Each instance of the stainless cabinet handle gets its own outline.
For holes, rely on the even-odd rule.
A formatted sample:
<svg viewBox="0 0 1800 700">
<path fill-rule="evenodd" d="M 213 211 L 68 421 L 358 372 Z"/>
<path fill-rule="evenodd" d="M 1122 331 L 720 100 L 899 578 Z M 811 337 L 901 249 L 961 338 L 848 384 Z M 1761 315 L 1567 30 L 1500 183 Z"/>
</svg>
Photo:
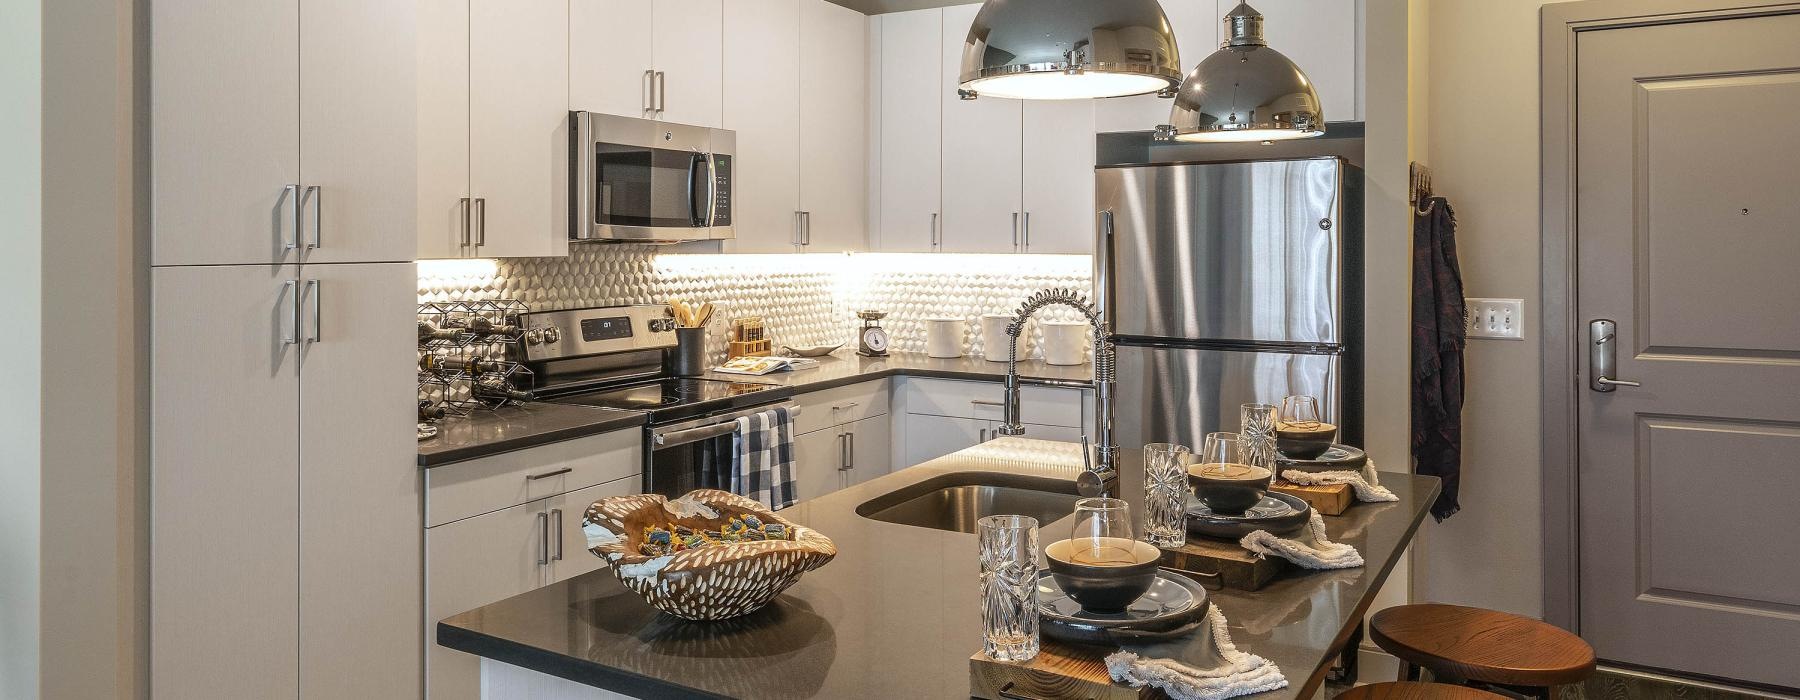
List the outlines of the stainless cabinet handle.
<svg viewBox="0 0 1800 700">
<path fill-rule="evenodd" d="M 562 511 L 559 509 L 551 509 L 549 517 L 555 525 L 554 538 L 556 545 L 553 559 L 557 561 L 563 560 L 564 556 L 563 533 L 563 522 Z"/>
<path fill-rule="evenodd" d="M 1023 242 L 1025 251 L 1029 253 L 1031 245 L 1031 216 L 1030 212 L 1023 212 Z"/>
<path fill-rule="evenodd" d="M 832 411 L 847 410 L 859 406 L 860 402 L 849 402 L 849 403 L 832 406 Z"/>
<path fill-rule="evenodd" d="M 849 446 L 848 449 L 850 456 L 849 464 L 851 469 L 856 468 L 855 455 L 855 431 L 848 432 L 849 441 L 848 439 Z"/>
<path fill-rule="evenodd" d="M 277 207 L 284 201 L 292 206 L 291 215 L 287 218 L 293 227 L 292 239 L 284 235 L 282 236 L 284 250 L 292 251 L 298 248 L 300 244 L 301 228 L 303 224 L 300 198 L 301 194 L 301 186 L 297 184 L 290 184 L 285 186 Z"/>
<path fill-rule="evenodd" d="M 541 511 L 537 515 L 540 532 L 540 540 L 539 555 L 537 564 L 541 566 L 549 564 L 549 538 L 548 515 Z"/>
<path fill-rule="evenodd" d="M 666 71 L 655 71 L 656 86 L 654 91 L 656 95 L 656 113 L 661 116 L 666 110 Z"/>
<path fill-rule="evenodd" d="M 1004 402 L 998 401 L 982 400 L 977 399 L 969 401 L 972 405 L 998 407 L 1003 407 L 1005 406 Z"/>
<path fill-rule="evenodd" d="M 525 478 L 529 481 L 533 481 L 558 476 L 569 473 L 573 471 L 572 467 L 567 467 L 540 474 L 529 475 Z"/>
<path fill-rule="evenodd" d="M 850 433 L 840 433 L 838 436 L 840 443 L 840 464 L 839 471 L 846 471 L 852 468 L 852 462 L 849 439 Z"/>
<path fill-rule="evenodd" d="M 791 243 L 796 246 L 804 245 L 802 237 L 802 224 L 803 212 L 795 210 L 793 220 L 793 229 L 791 237 Z"/>
<path fill-rule="evenodd" d="M 934 248 L 940 246 L 939 219 L 939 213 L 935 212 L 931 214 L 930 223 L 930 246 Z"/>
<path fill-rule="evenodd" d="M 460 198 L 461 244 L 464 248 L 472 245 L 472 221 L 471 212 L 472 200 L 468 197 Z"/>
<path fill-rule="evenodd" d="M 803 221 L 804 245 L 809 246 L 812 244 L 811 235 L 811 211 L 802 211 Z"/>
<path fill-rule="evenodd" d="M 284 345 L 296 345 L 300 342 L 301 326 L 301 303 L 299 297 L 299 288 L 297 280 L 289 280 L 284 282 L 284 292 L 288 299 L 290 306 L 288 333 L 284 334 L 282 341 Z"/>
<path fill-rule="evenodd" d="M 1013 244 L 1016 253 L 1021 246 L 1020 213 L 1015 211 L 1012 215 L 1012 232 Z"/>
<path fill-rule="evenodd" d="M 485 236 L 486 232 L 485 216 L 486 210 L 485 197 L 475 199 L 475 213 L 477 228 L 475 246 L 486 246 Z"/>
<path fill-rule="evenodd" d="M 642 111 L 647 114 L 654 112 L 655 96 L 655 70 L 649 69 L 644 72 L 643 85 L 643 96 Z"/>
<path fill-rule="evenodd" d="M 321 186 L 314 185 L 305 187 L 303 199 L 312 203 L 312 240 L 307 245 L 307 249 L 317 249 L 322 247 L 322 191 Z"/>
<path fill-rule="evenodd" d="M 978 432 L 978 444 L 987 442 L 987 428 L 981 428 Z"/>
<path fill-rule="evenodd" d="M 312 333 L 307 342 L 319 342 L 322 338 L 322 319 L 321 282 L 317 279 L 307 280 L 307 293 L 311 301 L 312 327 Z"/>
</svg>

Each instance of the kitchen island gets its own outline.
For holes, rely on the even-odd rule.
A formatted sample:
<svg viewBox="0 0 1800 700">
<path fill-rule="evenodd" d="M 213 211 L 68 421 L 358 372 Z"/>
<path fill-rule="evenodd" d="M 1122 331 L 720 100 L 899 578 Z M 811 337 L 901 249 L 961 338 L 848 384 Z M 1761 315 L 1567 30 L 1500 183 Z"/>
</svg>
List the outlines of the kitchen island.
<svg viewBox="0 0 1800 700">
<path fill-rule="evenodd" d="M 484 692 L 488 698 L 732 697 L 737 698 L 957 698 L 970 696 L 969 658 L 981 645 L 974 535 L 872 520 L 857 514 L 858 506 L 879 496 L 936 479 L 957 481 L 960 474 L 1001 474 L 1069 492 L 1082 464 L 1079 445 L 1004 437 L 788 508 L 783 515 L 832 537 L 840 552 L 833 562 L 805 577 L 767 608 L 741 619 L 695 624 L 661 614 L 616 582 L 610 571 L 596 571 L 445 619 L 437 626 L 437 644 L 484 657 Z M 1326 518 L 1330 538 L 1356 546 L 1367 560 L 1363 568 L 1318 572 L 1290 571 L 1258 592 L 1212 590 L 1239 648 L 1272 660 L 1286 673 L 1290 686 L 1255 698 L 1311 698 L 1417 528 L 1439 488 L 1436 478 L 1384 473 L 1384 481 L 1401 498 L 1397 503 L 1359 504 L 1342 516 Z M 1140 453 L 1129 448 L 1121 453 L 1121 494 L 1136 505 L 1142 494 Z M 1073 517 L 1042 525 L 1042 543 L 1067 537 Z"/>
</svg>

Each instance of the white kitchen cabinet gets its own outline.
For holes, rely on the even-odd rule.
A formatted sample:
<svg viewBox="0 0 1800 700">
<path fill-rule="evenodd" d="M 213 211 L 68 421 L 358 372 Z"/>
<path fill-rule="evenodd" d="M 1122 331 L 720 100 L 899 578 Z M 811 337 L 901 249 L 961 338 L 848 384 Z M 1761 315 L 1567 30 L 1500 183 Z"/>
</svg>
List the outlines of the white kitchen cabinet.
<svg viewBox="0 0 1800 700">
<path fill-rule="evenodd" d="M 940 51 L 942 78 L 937 95 L 942 105 L 942 183 L 941 249 L 952 252 L 981 253 L 1015 252 L 1022 241 L 1022 101 L 1007 99 L 964 100 L 957 94 L 964 42 L 980 4 L 943 7 Z"/>
<path fill-rule="evenodd" d="M 300 364 L 299 475 L 300 686 L 303 698 L 416 697 L 421 692 L 417 654 L 421 639 L 414 625 L 422 613 L 419 591 L 422 585 L 421 474 L 411 464 L 418 448 L 408 431 L 415 425 L 415 316 L 408 301 L 416 297 L 416 271 L 410 262 L 348 265 L 312 265 L 301 268 L 303 304 L 309 308 Z"/>
<path fill-rule="evenodd" d="M 825 0 L 800 0 L 799 148 L 799 209 L 805 212 L 804 250 L 830 253 L 868 250 L 868 174 L 867 151 L 869 110 L 867 20 L 862 14 Z"/>
<path fill-rule="evenodd" d="M 1356 3 L 1339 0 L 1287 0 L 1283 2 L 1258 4 L 1255 8 L 1265 16 L 1265 36 L 1270 46 L 1287 56 L 1306 74 L 1318 92 L 1328 121 L 1360 121 L 1363 116 L 1357 113 L 1356 96 L 1359 79 L 1356 69 L 1357 40 Z M 1236 0 L 1216 0 L 1214 8 L 1220 18 L 1237 5 Z"/>
<path fill-rule="evenodd" d="M 530 257 L 566 255 L 568 240 L 569 119 L 568 114 L 568 0 L 470 0 L 469 76 L 470 90 L 470 194 L 475 198 L 472 214 L 475 220 L 474 254 L 485 257 Z"/>
<path fill-rule="evenodd" d="M 902 465 L 913 466 L 970 447 L 983 441 L 992 421 L 920 414 L 907 414 L 903 416 L 906 439 Z"/>
<path fill-rule="evenodd" d="M 724 79 L 723 0 L 569 0 L 567 32 L 569 73 L 566 109 L 654 119 L 717 128 L 722 125 Z"/>
<path fill-rule="evenodd" d="M 653 43 L 653 64 L 658 74 L 656 80 L 657 118 L 671 122 L 717 128 L 722 125 L 723 53 L 722 34 L 723 0 L 654 0 Z"/>
<path fill-rule="evenodd" d="M 727 246 L 732 253 L 788 253 L 799 249 L 798 220 L 801 172 L 801 0 L 734 0 L 725 6 L 724 37 L 725 53 L 735 58 L 724 66 L 724 128 L 737 132 L 735 162 L 739 171 L 756 175 L 734 182 L 733 219 L 734 240 Z"/>
<path fill-rule="evenodd" d="M 652 0 L 569 0 L 570 83 L 569 88 L 570 109 L 633 117 L 654 118 L 651 91 L 653 87 L 653 35 L 650 29 L 654 22 L 655 10 Z"/>
<path fill-rule="evenodd" d="M 849 441 L 850 469 L 846 472 L 847 486 L 862 483 L 890 472 L 891 462 L 892 432 L 890 422 L 886 417 L 874 417 L 856 421 L 845 426 Z"/>
<path fill-rule="evenodd" d="M 1182 74 L 1190 71 L 1205 57 L 1218 48 L 1221 39 L 1224 11 L 1215 12 L 1213 2 L 1166 2 L 1162 6 L 1176 36 Z M 1168 123 L 1173 100 L 1152 94 L 1096 100 L 1096 128 L 1102 132 L 1127 131 L 1149 131 Z M 1349 5 L 1346 0 L 1324 0 Z"/>
<path fill-rule="evenodd" d="M 794 441 L 796 500 L 803 502 L 831 493 L 848 485 L 849 479 L 846 473 L 849 460 L 847 431 L 837 425 L 797 436 Z"/>
<path fill-rule="evenodd" d="M 296 266 L 158 267 L 152 271 L 152 380 L 151 633 L 151 695 L 172 698 L 294 696 L 297 683 L 299 604 L 299 354 L 284 338 L 292 338 Z"/>
<path fill-rule="evenodd" d="M 879 173 L 877 249 L 886 252 L 923 252 L 935 250 L 939 243 L 943 110 L 943 12 L 940 8 L 881 14 L 879 50 Z"/>
<path fill-rule="evenodd" d="M 468 0 L 437 0 L 419 15 L 417 88 L 417 157 L 415 207 L 417 214 L 417 258 L 422 259 L 454 258 L 474 254 L 469 195 L 470 142 L 469 25 Z"/>
<path fill-rule="evenodd" d="M 152 277 L 152 525 L 152 689 L 158 697 L 274 697 L 340 697 L 373 692 L 386 696 L 417 695 L 421 638 L 392 626 L 417 614 L 419 528 L 416 444 L 408 440 L 414 340 L 406 328 L 416 293 L 416 274 L 409 263 L 305 266 L 188 266 L 155 268 Z"/>
<path fill-rule="evenodd" d="M 415 6 L 402 3 L 365 3 L 346 0 L 157 3 L 152 8 L 152 263 L 158 265 L 397 261 L 412 259 L 415 212 L 393 202 L 409 200 L 413 182 L 415 108 L 414 75 Z"/>
<path fill-rule="evenodd" d="M 1094 100 L 1070 101 L 1023 101 L 1022 206 L 1026 218 L 1022 221 L 1019 252 L 1054 254 L 1093 254 L 1096 220 L 1094 174 L 1096 152 Z"/>
<path fill-rule="evenodd" d="M 519 503 L 495 500 L 501 507 L 424 529 L 425 587 L 424 636 L 434 641 L 438 620 L 602 568 L 605 562 L 587 550 L 582 524 L 588 506 L 601 498 L 640 492 L 641 477 L 635 474 Z M 431 644 L 426 654 L 426 696 L 432 700 L 475 699 L 481 697 L 479 658 Z M 515 452 L 519 489 L 530 483 L 551 483 L 550 479 L 523 480 L 527 475 L 544 473 L 567 463 L 555 455 L 535 460 L 530 456 L 566 442 Z M 433 480 L 427 493 L 427 507 L 448 488 L 457 491 L 449 500 L 467 500 L 463 485 L 476 482 L 477 487 L 488 482 L 485 474 L 468 473 Z M 608 454 L 611 462 L 638 464 L 638 451 Z M 636 438 L 636 431 L 619 431 L 596 438 Z M 504 498 L 515 492 L 500 494 L 484 487 L 480 492 Z M 429 478 L 438 470 L 455 469 L 460 465 L 449 465 L 428 471 Z M 593 473 L 576 467 L 568 477 Z M 409 623 L 416 630 L 421 618 L 415 616 Z M 564 482 L 563 489 L 580 484 Z"/>
</svg>

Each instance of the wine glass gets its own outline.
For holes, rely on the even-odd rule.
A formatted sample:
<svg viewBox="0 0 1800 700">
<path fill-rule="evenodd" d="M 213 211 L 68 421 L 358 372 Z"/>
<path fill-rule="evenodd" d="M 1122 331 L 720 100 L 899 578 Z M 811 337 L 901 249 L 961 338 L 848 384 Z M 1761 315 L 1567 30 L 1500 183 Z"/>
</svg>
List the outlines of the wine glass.
<svg viewBox="0 0 1800 700">
<path fill-rule="evenodd" d="M 1087 498 L 1076 502 L 1076 518 L 1071 540 L 1073 545 L 1070 561 L 1077 564 L 1096 566 L 1126 566 L 1136 563 L 1133 526 L 1127 501 L 1115 498 Z"/>
<path fill-rule="evenodd" d="M 1305 427 L 1315 427 L 1323 423 L 1319 409 L 1318 402 L 1315 397 L 1307 395 L 1293 395 L 1284 398 L 1281 405 L 1280 420 L 1281 424 Z"/>
</svg>

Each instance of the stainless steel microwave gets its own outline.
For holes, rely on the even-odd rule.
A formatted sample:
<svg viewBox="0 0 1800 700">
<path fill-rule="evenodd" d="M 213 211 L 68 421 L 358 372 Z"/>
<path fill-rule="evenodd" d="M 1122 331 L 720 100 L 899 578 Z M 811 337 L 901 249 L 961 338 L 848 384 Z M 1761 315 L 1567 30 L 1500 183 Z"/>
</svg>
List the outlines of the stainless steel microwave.
<svg viewBox="0 0 1800 700">
<path fill-rule="evenodd" d="M 577 111 L 571 113 L 571 133 L 573 137 L 570 235 L 572 240 L 657 243 L 731 239 L 735 135 L 732 131 L 643 119 Z"/>
</svg>

